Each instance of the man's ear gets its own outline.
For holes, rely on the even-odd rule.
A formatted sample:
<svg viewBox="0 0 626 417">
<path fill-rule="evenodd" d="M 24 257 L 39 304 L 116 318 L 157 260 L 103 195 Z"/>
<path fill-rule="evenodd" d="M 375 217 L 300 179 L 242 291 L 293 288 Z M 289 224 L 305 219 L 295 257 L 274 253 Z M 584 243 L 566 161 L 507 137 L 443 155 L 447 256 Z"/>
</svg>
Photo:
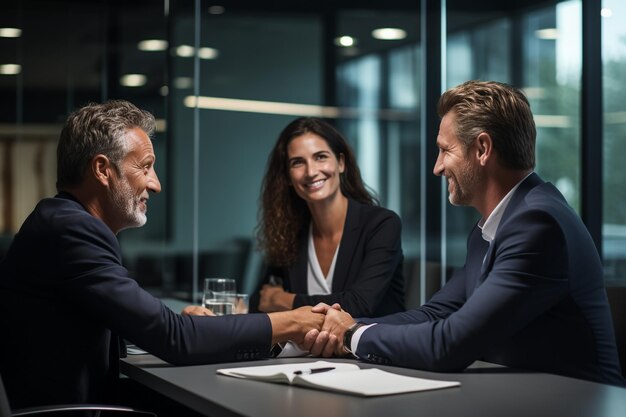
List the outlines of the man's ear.
<svg viewBox="0 0 626 417">
<path fill-rule="evenodd" d="M 491 157 L 493 152 L 493 143 L 492 139 L 488 133 L 483 132 L 478 135 L 475 142 L 476 144 L 476 155 L 479 162 L 482 166 L 486 166 L 487 162 Z"/>
<path fill-rule="evenodd" d="M 105 155 L 99 154 L 92 159 L 90 167 L 92 175 L 93 175 L 97 182 L 106 187 L 110 185 L 111 176 L 114 168 L 110 160 Z"/>
</svg>

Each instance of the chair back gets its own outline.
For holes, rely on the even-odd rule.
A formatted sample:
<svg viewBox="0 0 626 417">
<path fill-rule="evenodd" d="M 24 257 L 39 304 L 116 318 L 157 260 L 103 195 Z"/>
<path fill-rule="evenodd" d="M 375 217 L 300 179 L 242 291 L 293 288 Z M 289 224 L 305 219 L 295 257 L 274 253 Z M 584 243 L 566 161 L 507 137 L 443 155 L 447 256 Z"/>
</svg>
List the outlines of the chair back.
<svg viewBox="0 0 626 417">
<path fill-rule="evenodd" d="M 8 399 L 3 383 L 1 376 L 0 377 L 0 417 L 11 417 L 11 411 Z"/>
</svg>

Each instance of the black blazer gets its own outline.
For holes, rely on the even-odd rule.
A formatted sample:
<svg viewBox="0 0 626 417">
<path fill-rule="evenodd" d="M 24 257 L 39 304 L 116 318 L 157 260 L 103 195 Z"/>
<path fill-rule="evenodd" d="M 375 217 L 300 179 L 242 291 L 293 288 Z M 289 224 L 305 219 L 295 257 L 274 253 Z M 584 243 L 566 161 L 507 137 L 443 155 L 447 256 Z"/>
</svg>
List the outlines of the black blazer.
<svg viewBox="0 0 626 417">
<path fill-rule="evenodd" d="M 307 285 L 308 243 L 308 225 L 301 234 L 298 259 L 295 264 L 285 268 L 269 268 L 267 276 L 263 283 L 267 282 L 270 274 L 282 278 L 285 290 L 296 294 L 293 307 L 296 308 L 305 305 L 314 305 L 321 302 L 329 304 L 338 303 L 353 316 L 374 317 L 404 310 L 404 294 L 403 255 L 401 243 L 401 221 L 395 213 L 382 207 L 360 203 L 353 200 L 349 200 L 346 220 L 335 267 L 331 295 L 309 295 Z M 252 303 L 258 305 L 258 297 Z"/>
<path fill-rule="evenodd" d="M 598 253 L 584 224 L 553 185 L 542 181 L 536 174 L 531 174 L 516 190 L 505 211 L 491 246 L 482 237 L 481 230 L 475 226 L 468 239 L 466 263 L 427 303 L 417 309 L 376 319 L 366 319 L 362 321 L 380 323 L 362 332 L 356 354 L 365 360 L 434 371 L 460 371 L 475 360 L 480 359 L 513 367 L 553 373 L 617 385 L 625 384 L 620 373 L 612 322 L 604 284 L 602 267 Z"/>
<path fill-rule="evenodd" d="M 263 358 L 269 354 L 272 333 L 269 318 L 265 314 L 216 317 L 182 316 L 171 311 L 158 300 L 140 288 L 122 265 L 119 244 L 111 230 L 100 220 L 92 216 L 69 194 L 61 194 L 53 198 L 42 200 L 21 227 L 0 266 L 0 371 L 13 406 L 19 407 L 43 404 L 108 401 L 113 382 L 118 378 L 117 367 L 119 356 L 117 334 L 168 362 L 179 365 Z"/>
</svg>

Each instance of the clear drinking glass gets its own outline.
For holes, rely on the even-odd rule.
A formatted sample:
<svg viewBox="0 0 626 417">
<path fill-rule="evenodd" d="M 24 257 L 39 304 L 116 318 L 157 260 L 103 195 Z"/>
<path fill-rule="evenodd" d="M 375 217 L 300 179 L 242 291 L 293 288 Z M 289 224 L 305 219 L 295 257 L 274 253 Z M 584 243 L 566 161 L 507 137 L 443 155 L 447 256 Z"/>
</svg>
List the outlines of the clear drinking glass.
<svg viewBox="0 0 626 417">
<path fill-rule="evenodd" d="M 234 313 L 236 301 L 236 284 L 234 279 L 224 278 L 206 278 L 205 281 L 203 296 L 203 303 L 204 307 L 212 311 L 216 316 L 220 316 Z"/>
</svg>

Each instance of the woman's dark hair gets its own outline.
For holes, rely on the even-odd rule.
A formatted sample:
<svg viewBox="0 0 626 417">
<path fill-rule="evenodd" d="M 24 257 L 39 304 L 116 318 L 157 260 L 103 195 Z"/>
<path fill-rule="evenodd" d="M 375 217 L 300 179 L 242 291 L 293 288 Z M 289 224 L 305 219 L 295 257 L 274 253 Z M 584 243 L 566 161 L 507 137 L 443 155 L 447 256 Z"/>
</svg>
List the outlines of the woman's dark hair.
<svg viewBox="0 0 626 417">
<path fill-rule="evenodd" d="M 340 177 L 340 190 L 344 196 L 365 204 L 379 205 L 378 200 L 369 192 L 364 184 L 353 153 L 345 138 L 330 124 L 320 119 L 307 117 L 294 120 L 282 131 L 269 157 L 261 191 L 259 221 L 257 228 L 257 236 L 260 248 L 265 252 L 266 260 L 272 266 L 285 266 L 293 264 L 297 260 L 299 239 L 300 235 L 310 220 L 310 213 L 304 200 L 297 195 L 291 184 L 288 169 L 288 145 L 293 139 L 308 133 L 312 133 L 324 139 L 338 160 L 343 156 L 345 168 Z"/>
</svg>

